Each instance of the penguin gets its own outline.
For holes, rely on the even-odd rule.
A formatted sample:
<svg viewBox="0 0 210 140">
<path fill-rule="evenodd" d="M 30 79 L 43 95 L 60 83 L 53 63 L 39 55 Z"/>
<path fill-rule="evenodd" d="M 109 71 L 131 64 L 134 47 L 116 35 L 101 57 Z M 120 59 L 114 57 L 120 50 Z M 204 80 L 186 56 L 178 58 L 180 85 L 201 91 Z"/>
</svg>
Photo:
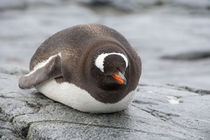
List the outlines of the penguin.
<svg viewBox="0 0 210 140">
<path fill-rule="evenodd" d="M 78 25 L 63 30 L 54 34 L 41 44 L 31 59 L 30 64 L 30 72 L 19 79 L 19 87 L 22 89 L 27 89 L 35 87 L 38 91 L 49 98 L 83 112 L 96 113 L 109 113 L 121 111 L 126 109 L 133 99 L 141 75 L 142 67 L 141 59 L 125 38 L 117 31 L 104 25 L 96 24 L 84 24 Z"/>
</svg>

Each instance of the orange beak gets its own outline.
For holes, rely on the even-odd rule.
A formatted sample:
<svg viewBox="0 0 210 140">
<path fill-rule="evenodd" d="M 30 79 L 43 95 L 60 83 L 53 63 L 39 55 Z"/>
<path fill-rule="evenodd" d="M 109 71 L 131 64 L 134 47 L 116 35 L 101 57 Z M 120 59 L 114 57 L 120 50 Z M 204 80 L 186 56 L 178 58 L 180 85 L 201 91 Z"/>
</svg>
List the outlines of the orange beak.
<svg viewBox="0 0 210 140">
<path fill-rule="evenodd" d="M 122 73 L 120 72 L 117 74 L 113 74 L 112 76 L 118 83 L 122 84 L 126 84 L 127 83 L 126 79 Z"/>
</svg>

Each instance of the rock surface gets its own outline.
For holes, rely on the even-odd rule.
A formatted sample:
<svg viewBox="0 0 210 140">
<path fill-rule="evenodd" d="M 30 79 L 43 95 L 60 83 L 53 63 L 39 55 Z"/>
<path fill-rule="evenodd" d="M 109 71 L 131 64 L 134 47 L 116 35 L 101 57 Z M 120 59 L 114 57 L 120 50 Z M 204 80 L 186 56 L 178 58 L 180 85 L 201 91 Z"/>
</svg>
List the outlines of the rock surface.
<svg viewBox="0 0 210 140">
<path fill-rule="evenodd" d="M 85 2 L 82 0 L 77 0 L 80 2 L 53 0 L 38 1 L 32 0 L 17 0 L 13 3 L 3 0 L 0 3 L 0 20 L 0 114 L 0 139 L 99 139 L 170 139 L 182 139 L 205 140 L 210 139 L 210 62 L 209 56 L 210 42 L 210 21 L 209 0 L 202 0 L 198 2 L 197 0 L 175 0 L 172 2 L 168 0 L 154 0 L 150 1 L 142 0 L 131 0 L 125 5 L 125 1 L 121 0 L 112 1 L 106 0 L 90 0 Z M 27 90 L 22 90 L 18 88 L 18 78 L 22 75 L 27 72 L 29 61 L 34 52 L 41 42 L 54 33 L 60 30 L 75 25 L 85 23 L 100 23 L 114 28 L 123 34 L 137 51 L 142 58 L 143 66 L 142 78 L 137 90 L 137 94 L 134 100 L 127 110 L 118 113 L 97 115 L 79 112 L 66 106 L 51 100 L 39 93 L 35 89 Z M 101 6 L 101 3 L 106 4 Z"/>
<path fill-rule="evenodd" d="M 196 92 L 185 87 L 179 87 L 172 85 L 152 85 L 142 84 L 138 86 L 137 94 L 134 100 L 127 110 L 118 113 L 110 114 L 90 114 L 77 111 L 59 103 L 53 101 L 42 95 L 34 90 L 28 90 L 26 91 L 18 89 L 17 84 L 17 76 L 0 73 L 0 80 L 1 85 L 0 94 L 0 137 L 3 139 L 22 139 L 26 138 L 31 139 L 80 139 L 78 138 L 87 139 L 156 139 L 210 139 L 210 118 L 209 114 L 210 104 L 210 92 L 203 92 L 205 91 Z"/>
</svg>

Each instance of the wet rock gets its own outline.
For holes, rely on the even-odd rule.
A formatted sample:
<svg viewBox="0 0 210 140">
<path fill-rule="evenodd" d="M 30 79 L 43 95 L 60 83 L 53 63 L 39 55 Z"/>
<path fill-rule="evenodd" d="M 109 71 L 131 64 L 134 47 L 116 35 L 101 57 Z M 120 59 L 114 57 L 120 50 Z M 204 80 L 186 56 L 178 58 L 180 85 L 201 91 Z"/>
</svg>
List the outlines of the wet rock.
<svg viewBox="0 0 210 140">
<path fill-rule="evenodd" d="M 11 9 L 21 9 L 25 8 L 26 5 L 25 0 L 1 0 L 0 3 L 0 10 Z"/>
<path fill-rule="evenodd" d="M 210 102 L 209 104 L 210 94 L 201 95 L 193 90 L 189 90 L 186 88 L 182 88 L 169 85 L 154 85 L 144 84 L 138 87 L 139 89 L 134 101 L 127 110 L 121 112 L 110 114 L 95 114 L 83 113 L 61 104 L 53 101 L 33 90 L 20 90 L 17 86 L 17 76 L 0 73 L 0 82 L 4 84 L 0 86 L 0 105 L 1 109 L 0 114 L 1 125 L 0 130 L 0 135 L 13 138 L 44 139 L 67 139 L 71 138 L 80 139 L 139 139 L 139 137 L 146 139 L 158 138 L 159 139 L 209 139 L 210 126 L 209 114 Z M 178 104 L 170 104 L 169 97 L 178 97 L 182 101 Z"/>
<path fill-rule="evenodd" d="M 72 0 L 26 0 L 28 6 L 33 6 L 31 7 L 36 6 L 50 6 L 61 5 L 67 3 L 69 4 Z"/>
<path fill-rule="evenodd" d="M 83 1 L 85 3 L 89 3 L 93 5 L 98 5 L 96 6 L 101 5 L 109 5 L 113 2 L 110 0 L 90 0 L 88 1 Z M 80 1 L 82 2 L 82 0 Z"/>
<path fill-rule="evenodd" d="M 177 6 L 192 9 L 208 9 L 208 8 L 210 5 L 210 1 L 206 0 L 200 0 L 199 2 L 195 0 L 172 0 L 174 1 L 168 0 L 131 0 L 128 1 L 124 0 L 113 0 L 115 1 L 107 0 L 77 0 L 80 2 L 84 3 L 88 5 L 96 6 L 100 6 L 113 7 L 120 10 L 130 12 L 137 12 L 142 11 L 142 8 L 151 8 L 157 6 L 161 6 L 165 5 L 172 6 Z"/>
<path fill-rule="evenodd" d="M 108 10 L 115 10 L 120 11 L 124 13 L 128 13 L 135 12 L 139 11 L 141 8 L 141 7 L 136 5 L 136 3 L 133 3 L 129 1 L 121 0 L 117 0 L 113 1 L 109 0 L 78 0 L 79 3 L 85 5 L 83 6 L 87 6 L 91 9 L 97 11 L 101 11 L 97 9 L 102 9 L 105 11 Z"/>
<path fill-rule="evenodd" d="M 28 73 L 28 70 L 22 69 L 24 68 L 9 66 L 11 67 L 6 66 L 4 67 L 0 67 L 0 73 L 3 73 L 11 75 L 15 75 L 20 76 Z"/>
<path fill-rule="evenodd" d="M 52 6 L 59 5 L 63 4 L 67 2 L 69 3 L 69 1 L 61 0 L 1 0 L 0 3 L 0 10 L 5 10 L 18 9 L 22 9 L 22 10 L 27 8 L 28 7 L 41 6 L 45 5 L 46 7 L 46 5 L 50 6 L 50 5 Z"/>
<path fill-rule="evenodd" d="M 165 56 L 161 57 L 164 59 L 175 60 L 184 60 L 188 61 L 199 60 L 210 58 L 210 51 L 202 51 L 198 52 L 198 51 L 196 52 L 189 52 L 177 54 L 177 55 Z"/>
<path fill-rule="evenodd" d="M 0 3 L 0 10 L 13 9 L 24 9 L 28 7 L 41 6 L 53 6 L 66 4 L 69 5 L 73 3 L 75 4 L 77 2 L 85 4 L 90 6 L 90 8 L 96 7 L 112 7 L 125 12 L 141 12 L 143 8 L 151 8 L 151 7 L 167 5 L 168 6 L 177 6 L 192 9 L 204 9 L 208 10 L 210 5 L 210 2 L 207 0 L 199 0 L 201 1 L 193 0 L 172 0 L 174 1 L 168 0 L 149 0 L 151 1 L 145 0 L 128 0 L 130 1 L 122 0 L 113 0 L 115 1 L 109 0 L 78 0 L 74 1 L 70 0 L 1 0 Z"/>
<path fill-rule="evenodd" d="M 200 95 L 210 95 L 210 90 L 198 89 L 193 88 L 186 86 L 178 86 L 171 84 L 166 84 L 169 86 L 176 88 L 178 90 L 183 90 L 196 93 Z"/>
</svg>

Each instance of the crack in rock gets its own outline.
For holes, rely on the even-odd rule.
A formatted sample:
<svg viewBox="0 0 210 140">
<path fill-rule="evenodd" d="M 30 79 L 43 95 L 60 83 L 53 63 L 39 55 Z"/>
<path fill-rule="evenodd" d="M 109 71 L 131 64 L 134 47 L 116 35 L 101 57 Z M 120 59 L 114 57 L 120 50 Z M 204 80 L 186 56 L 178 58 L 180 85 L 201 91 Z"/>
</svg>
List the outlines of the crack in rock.
<svg viewBox="0 0 210 140">
<path fill-rule="evenodd" d="M 134 102 L 133 103 L 140 104 L 144 104 L 155 105 L 159 105 L 157 103 L 149 102 L 141 101 L 136 99 L 132 101 Z"/>
<path fill-rule="evenodd" d="M 22 137 L 26 138 L 28 134 L 30 126 L 29 123 L 27 127 L 23 127 L 21 130 L 21 137 Z"/>
<path fill-rule="evenodd" d="M 176 88 L 178 90 L 184 91 L 188 91 L 191 92 L 196 93 L 202 96 L 205 95 L 210 95 L 210 90 L 198 89 L 193 88 L 186 86 L 178 86 L 171 84 L 167 84 L 168 86 Z"/>
<path fill-rule="evenodd" d="M 13 130 L 9 128 L 3 127 L 0 126 L 0 130 L 3 129 L 5 129 L 13 132 Z"/>
<path fill-rule="evenodd" d="M 141 109 L 141 110 L 151 114 L 152 116 L 157 117 L 164 121 L 167 121 L 172 119 L 172 117 L 179 117 L 179 115 L 170 113 L 167 113 L 160 111 L 149 108 L 145 109 Z"/>
<path fill-rule="evenodd" d="M 15 97 L 11 97 L 0 95 L 0 98 L 9 99 L 13 99 L 17 100 L 17 98 Z M 1 94 L 1 93 L 0 92 L 0 94 Z"/>
</svg>

